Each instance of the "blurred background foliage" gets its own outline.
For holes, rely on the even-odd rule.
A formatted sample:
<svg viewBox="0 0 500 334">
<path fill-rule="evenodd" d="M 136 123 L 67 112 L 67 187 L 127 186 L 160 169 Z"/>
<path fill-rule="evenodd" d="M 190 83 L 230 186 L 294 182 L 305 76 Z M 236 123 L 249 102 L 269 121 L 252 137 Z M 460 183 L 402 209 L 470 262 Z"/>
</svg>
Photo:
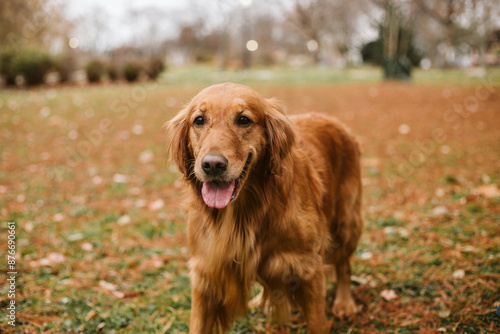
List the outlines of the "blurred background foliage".
<svg viewBox="0 0 500 334">
<path fill-rule="evenodd" d="M 36 85 L 41 83 L 114 81 L 123 79 L 129 81 L 156 79 L 168 66 L 172 68 L 202 64 L 223 70 L 236 70 L 254 67 L 285 66 L 295 68 L 314 66 L 339 69 L 357 67 L 367 64 L 383 67 L 385 78 L 410 79 L 412 68 L 467 68 L 481 66 L 497 67 L 499 63 L 500 45 L 500 0 L 359 0 L 343 1 L 321 0 L 290 0 L 270 1 L 262 0 L 218 1 L 180 0 L 176 6 L 151 2 L 140 5 L 124 2 L 108 5 L 70 1 L 64 2 L 53 0 L 13 0 L 0 2 L 0 73 L 2 86 L 15 86 Z"/>
</svg>

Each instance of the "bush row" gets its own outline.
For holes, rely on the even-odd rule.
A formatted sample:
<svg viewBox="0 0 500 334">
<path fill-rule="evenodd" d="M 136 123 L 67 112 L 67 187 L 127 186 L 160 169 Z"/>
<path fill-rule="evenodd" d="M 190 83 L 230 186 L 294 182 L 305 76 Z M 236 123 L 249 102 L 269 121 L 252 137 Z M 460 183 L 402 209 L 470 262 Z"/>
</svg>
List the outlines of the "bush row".
<svg viewBox="0 0 500 334">
<path fill-rule="evenodd" d="M 22 49 L 0 48 L 0 74 L 4 79 L 6 85 L 24 84 L 30 86 L 43 84 L 46 76 L 51 71 L 57 71 L 61 82 L 69 80 L 71 74 L 75 69 L 75 59 L 64 55 L 54 56 L 40 49 L 27 47 Z M 145 73 L 150 79 L 156 79 L 165 68 L 163 61 L 159 58 L 153 58 L 143 64 L 136 62 L 132 62 L 125 64 L 121 69 L 111 63 L 107 64 L 99 60 L 91 60 L 85 67 L 86 74 L 89 82 L 98 82 L 106 75 L 113 81 L 123 77 L 125 79 L 130 82 L 136 81 L 140 77 L 141 73 Z M 21 78 L 23 80 L 15 82 Z"/>
<path fill-rule="evenodd" d="M 116 65 L 111 63 L 107 64 L 99 60 L 93 60 L 88 63 L 85 68 L 87 78 L 89 82 L 99 82 L 106 74 L 110 80 L 114 81 L 123 77 L 123 78 L 129 82 L 137 81 L 142 73 L 146 74 L 149 79 L 155 80 L 165 68 L 163 61 L 159 58 L 151 58 L 145 65 L 138 62 L 128 62 L 119 70 Z"/>
<path fill-rule="evenodd" d="M 46 74 L 57 65 L 57 60 L 49 54 L 34 48 L 26 48 L 21 50 L 9 49 L 3 49 L 0 53 L 0 73 L 4 76 L 7 85 L 15 85 L 17 76 L 22 76 L 26 85 L 37 85 L 43 83 Z"/>
</svg>

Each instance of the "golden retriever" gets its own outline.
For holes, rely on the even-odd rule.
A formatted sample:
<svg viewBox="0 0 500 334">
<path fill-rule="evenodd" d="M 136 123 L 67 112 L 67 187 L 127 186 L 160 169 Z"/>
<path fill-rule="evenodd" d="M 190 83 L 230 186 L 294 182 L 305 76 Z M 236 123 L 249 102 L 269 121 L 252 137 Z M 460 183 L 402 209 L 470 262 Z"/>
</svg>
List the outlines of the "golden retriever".
<svg viewBox="0 0 500 334">
<path fill-rule="evenodd" d="M 210 333 L 215 329 L 225 332 L 236 318 L 246 315 L 251 286 L 255 282 L 261 283 L 263 289 L 254 304 L 259 303 L 269 309 L 277 320 L 285 320 L 292 306 L 298 307 L 307 322 L 309 333 L 324 333 L 328 331 L 325 313 L 325 285 L 326 267 L 335 268 L 337 280 L 337 290 L 333 308 L 334 314 L 341 316 L 354 314 L 357 309 L 350 290 L 350 257 L 356 248 L 363 225 L 361 214 L 360 152 L 357 142 L 344 126 L 334 119 L 320 114 L 309 114 L 287 117 L 275 100 L 265 98 L 249 87 L 231 83 L 213 85 L 201 91 L 184 110 L 166 124 L 167 146 L 171 160 L 178 166 L 188 187 L 188 237 L 191 256 L 192 304 L 190 326 L 190 333 Z"/>
</svg>

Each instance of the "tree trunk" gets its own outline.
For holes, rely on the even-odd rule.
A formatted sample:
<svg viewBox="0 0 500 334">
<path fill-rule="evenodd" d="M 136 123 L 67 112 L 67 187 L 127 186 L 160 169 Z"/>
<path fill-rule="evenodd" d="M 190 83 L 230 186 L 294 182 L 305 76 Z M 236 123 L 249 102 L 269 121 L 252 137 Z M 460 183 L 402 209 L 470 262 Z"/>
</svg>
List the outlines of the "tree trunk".
<svg viewBox="0 0 500 334">
<path fill-rule="evenodd" d="M 386 19 L 382 28 L 383 34 L 384 62 L 383 60 L 384 79 L 411 80 L 411 62 L 406 55 L 409 49 L 410 39 L 410 31 L 403 28 L 402 19 L 400 9 L 395 6 L 391 1 L 388 1 L 386 5 Z"/>
</svg>

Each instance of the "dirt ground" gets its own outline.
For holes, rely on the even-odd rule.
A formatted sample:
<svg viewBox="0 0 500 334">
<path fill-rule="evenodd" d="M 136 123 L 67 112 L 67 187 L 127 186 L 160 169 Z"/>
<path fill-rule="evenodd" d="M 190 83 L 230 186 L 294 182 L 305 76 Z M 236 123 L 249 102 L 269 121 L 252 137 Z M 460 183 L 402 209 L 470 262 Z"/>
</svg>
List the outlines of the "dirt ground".
<svg viewBox="0 0 500 334">
<path fill-rule="evenodd" d="M 1 253 L 7 251 L 7 221 L 16 221 L 17 327 L 9 326 L 5 318 L 0 320 L 0 331 L 32 333 L 106 332 L 111 333 L 134 332 L 182 333 L 188 331 L 190 300 L 184 213 L 180 201 L 182 188 L 177 171 L 166 162 L 161 128 L 202 86 L 135 85 L 102 86 L 0 92 L 0 187 Z M 500 331 L 500 316 L 495 314 L 500 298 L 500 88 L 485 82 L 472 85 L 446 84 L 419 84 L 389 82 L 337 85 L 294 85 L 252 84 L 263 96 L 279 98 L 290 114 L 317 111 L 335 116 L 350 127 L 361 143 L 363 154 L 364 209 L 366 224 L 362 240 L 353 258 L 353 292 L 362 311 L 353 319 L 338 319 L 328 314 L 333 333 L 437 332 L 492 333 Z M 305 333 L 303 318 L 296 313 L 286 325 L 274 324 L 257 309 L 234 325 L 233 332 Z M 5 310 L 9 302 L 6 286 L 0 289 L 0 309 Z M 327 300 L 331 309 L 336 286 L 330 282 Z"/>
</svg>

